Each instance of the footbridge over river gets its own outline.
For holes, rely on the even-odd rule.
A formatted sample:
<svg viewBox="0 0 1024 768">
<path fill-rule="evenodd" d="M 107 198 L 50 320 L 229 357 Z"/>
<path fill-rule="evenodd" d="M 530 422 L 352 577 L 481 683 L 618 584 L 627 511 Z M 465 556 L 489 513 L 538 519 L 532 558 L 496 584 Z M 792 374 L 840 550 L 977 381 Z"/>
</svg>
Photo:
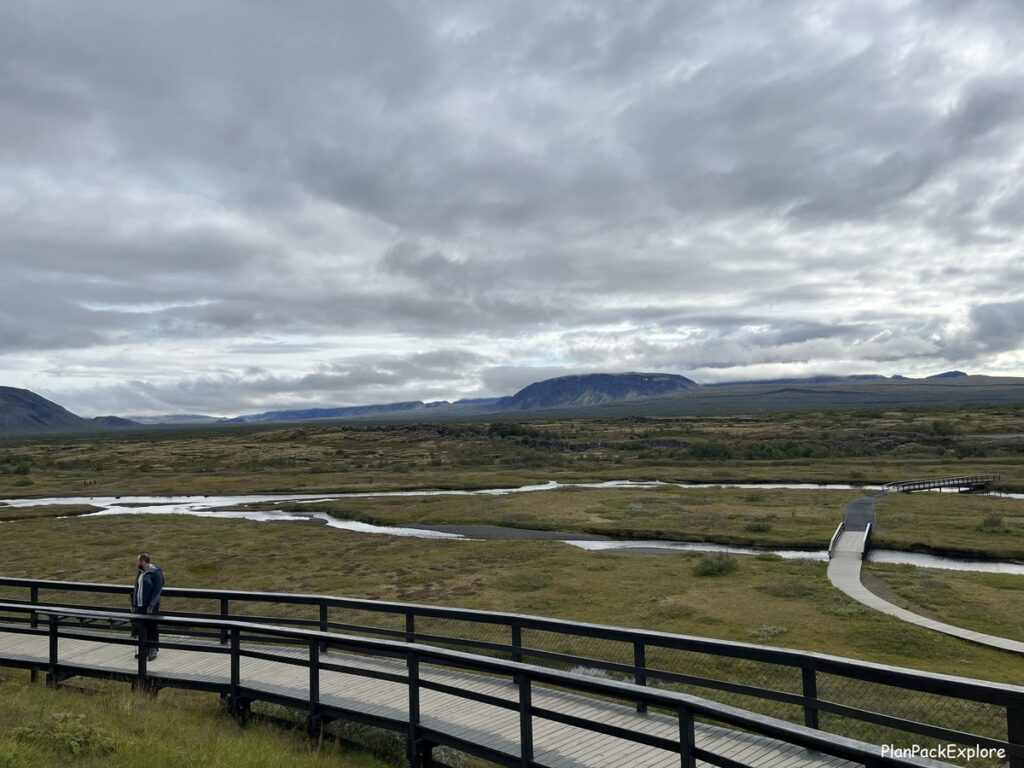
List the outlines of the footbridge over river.
<svg viewBox="0 0 1024 768">
<path fill-rule="evenodd" d="M 873 609 L 907 622 L 962 639 L 1013 653 L 1024 654 L 1024 642 L 967 629 L 926 617 L 896 605 L 867 588 L 862 581 L 862 568 L 869 549 L 872 531 L 875 524 L 875 505 L 889 493 L 950 488 L 965 490 L 977 490 L 998 479 L 997 475 L 973 475 L 898 482 L 886 484 L 882 491 L 856 499 L 843 507 L 843 519 L 832 538 L 828 549 L 829 559 L 827 575 L 833 585 L 855 600 Z"/>
<path fill-rule="evenodd" d="M 1011 768 L 1024 768 L 1024 691 L 1022 687 L 928 673 L 808 652 L 522 615 L 313 595 L 166 588 L 163 614 L 156 617 L 125 614 L 130 586 L 0 578 L 0 665 L 25 669 L 55 686 L 76 675 L 122 680 L 152 691 L 175 686 L 219 693 L 230 711 L 240 718 L 258 715 L 259 703 L 269 702 L 297 710 L 313 737 L 329 732 L 334 721 L 349 720 L 397 731 L 406 737 L 410 766 L 442 766 L 436 748 L 447 747 L 506 766 L 641 768 L 711 765 L 727 768 L 828 768 L 938 765 L 934 762 L 898 758 L 880 746 L 955 744 L 1006 751 Z M 150 642 L 151 626 L 160 622 L 159 642 Z"/>
<path fill-rule="evenodd" d="M 899 481 L 886 484 L 883 488 L 886 492 L 908 492 L 948 489 L 956 489 L 962 492 L 970 492 L 982 490 L 999 480 L 999 476 L 992 474 L 978 474 L 915 480 Z"/>
</svg>

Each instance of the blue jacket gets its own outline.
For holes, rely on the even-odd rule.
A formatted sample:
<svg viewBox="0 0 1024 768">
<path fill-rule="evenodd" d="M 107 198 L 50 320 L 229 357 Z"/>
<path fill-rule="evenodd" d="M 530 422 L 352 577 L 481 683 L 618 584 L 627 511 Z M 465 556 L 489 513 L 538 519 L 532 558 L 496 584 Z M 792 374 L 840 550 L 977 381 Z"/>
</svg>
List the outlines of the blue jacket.
<svg viewBox="0 0 1024 768">
<path fill-rule="evenodd" d="M 161 595 L 164 584 L 164 577 L 160 567 L 151 563 L 147 570 L 138 574 L 132 594 L 132 604 L 133 608 L 155 613 L 159 613 Z M 141 600 L 140 597 L 140 586 L 141 588 Z"/>
</svg>

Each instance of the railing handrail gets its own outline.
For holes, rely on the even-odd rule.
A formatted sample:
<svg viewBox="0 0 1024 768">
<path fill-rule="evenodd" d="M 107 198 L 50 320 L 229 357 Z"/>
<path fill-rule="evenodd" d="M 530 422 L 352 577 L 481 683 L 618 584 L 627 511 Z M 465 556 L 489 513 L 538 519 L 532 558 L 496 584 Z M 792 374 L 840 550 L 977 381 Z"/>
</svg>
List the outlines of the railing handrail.
<svg viewBox="0 0 1024 768">
<path fill-rule="evenodd" d="M 571 689 L 645 704 L 677 711 L 686 710 L 693 714 L 758 733 L 762 735 L 843 758 L 893 765 L 920 767 L 927 762 L 884 755 L 880 747 L 752 712 L 691 695 L 522 663 L 444 649 L 433 646 L 302 629 L 291 629 L 274 625 L 241 621 L 139 614 L 125 612 L 86 610 L 43 605 L 0 602 L 0 610 L 100 620 L 199 626 L 305 641 L 311 647 L 334 646 L 364 651 L 375 651 L 398 657 L 444 663 L 454 666 L 516 677 L 522 676 Z M 46 634 L 48 630 L 38 629 L 37 634 Z M 201 653 L 202 645 L 194 649 Z"/>
<path fill-rule="evenodd" d="M 641 642 L 649 646 L 695 651 L 736 658 L 742 658 L 804 669 L 812 666 L 822 672 L 875 681 L 885 681 L 887 685 L 999 704 L 1024 697 L 1024 686 L 917 670 L 810 651 L 771 647 L 737 641 L 716 639 L 522 614 L 382 601 L 324 595 L 166 587 L 162 593 L 169 597 L 255 601 L 273 601 L 289 604 L 322 605 L 378 612 L 485 623 L 632 643 Z M 131 586 L 84 582 L 72 582 L 0 577 L 0 585 L 48 589 L 130 594 Z"/>
<path fill-rule="evenodd" d="M 828 549 L 828 555 L 830 560 L 834 554 L 835 548 L 839 538 L 845 529 L 845 521 L 840 521 L 830 541 Z"/>
<path fill-rule="evenodd" d="M 911 487 L 918 488 L 940 487 L 995 482 L 1001 477 L 996 474 L 975 474 L 943 477 L 939 478 L 925 478 L 890 482 L 883 485 L 883 490 L 900 489 Z"/>
</svg>

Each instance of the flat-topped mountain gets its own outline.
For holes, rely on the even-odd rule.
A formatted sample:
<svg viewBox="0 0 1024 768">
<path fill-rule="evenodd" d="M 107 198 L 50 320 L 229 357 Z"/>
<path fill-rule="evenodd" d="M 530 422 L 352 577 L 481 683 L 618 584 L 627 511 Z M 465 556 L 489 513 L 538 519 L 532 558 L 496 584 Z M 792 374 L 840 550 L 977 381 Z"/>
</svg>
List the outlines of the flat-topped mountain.
<svg viewBox="0 0 1024 768">
<path fill-rule="evenodd" d="M 700 386 L 691 380 L 681 375 L 657 373 L 634 373 L 573 375 L 550 379 L 531 384 L 510 397 L 500 399 L 495 405 L 504 410 L 525 410 L 594 405 L 672 394 Z"/>
<path fill-rule="evenodd" d="M 29 390 L 0 386 L 0 430 L 13 431 L 26 429 L 84 427 L 90 424 L 89 420 L 80 417 L 70 412 L 61 406 Z"/>
</svg>

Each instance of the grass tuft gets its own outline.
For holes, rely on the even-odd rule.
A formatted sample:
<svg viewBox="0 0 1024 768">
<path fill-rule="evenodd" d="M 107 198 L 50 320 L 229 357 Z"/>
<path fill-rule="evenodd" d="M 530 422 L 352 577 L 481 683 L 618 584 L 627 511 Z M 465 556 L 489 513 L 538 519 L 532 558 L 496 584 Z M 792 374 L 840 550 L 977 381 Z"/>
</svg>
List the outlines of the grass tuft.
<svg viewBox="0 0 1024 768">
<path fill-rule="evenodd" d="M 737 570 L 739 566 L 737 558 L 731 554 L 720 552 L 716 552 L 702 556 L 695 565 L 693 569 L 694 575 L 700 577 L 714 577 L 726 575 Z"/>
</svg>

